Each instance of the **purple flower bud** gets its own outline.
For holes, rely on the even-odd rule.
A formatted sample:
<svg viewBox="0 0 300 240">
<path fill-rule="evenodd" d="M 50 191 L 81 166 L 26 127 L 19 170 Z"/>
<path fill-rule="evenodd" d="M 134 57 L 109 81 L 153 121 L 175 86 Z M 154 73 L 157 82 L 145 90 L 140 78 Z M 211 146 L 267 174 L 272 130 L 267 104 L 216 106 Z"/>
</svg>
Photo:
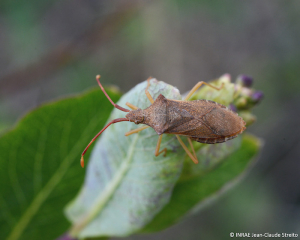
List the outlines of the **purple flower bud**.
<svg viewBox="0 0 300 240">
<path fill-rule="evenodd" d="M 248 88 L 252 86 L 253 82 L 253 78 L 249 76 L 245 75 L 241 75 L 237 78 L 240 79 L 242 86 L 246 87 Z"/>
<path fill-rule="evenodd" d="M 233 112 L 237 112 L 237 108 L 234 104 L 230 104 L 229 107 L 229 109 L 233 111 Z"/>
<path fill-rule="evenodd" d="M 256 103 L 257 103 L 262 100 L 262 99 L 264 96 L 263 92 L 261 91 L 255 91 L 251 96 L 252 100 Z"/>
</svg>

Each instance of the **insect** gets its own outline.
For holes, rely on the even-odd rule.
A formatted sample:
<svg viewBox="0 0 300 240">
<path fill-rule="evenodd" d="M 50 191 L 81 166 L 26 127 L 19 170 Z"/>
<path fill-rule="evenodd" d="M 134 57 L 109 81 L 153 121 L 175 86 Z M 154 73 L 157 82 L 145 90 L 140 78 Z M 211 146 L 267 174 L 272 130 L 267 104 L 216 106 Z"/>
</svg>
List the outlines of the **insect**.
<svg viewBox="0 0 300 240">
<path fill-rule="evenodd" d="M 163 134 L 175 134 L 182 147 L 195 164 L 199 162 L 192 144 L 192 140 L 202 143 L 212 144 L 225 142 L 236 137 L 246 129 L 244 120 L 234 112 L 222 105 L 213 101 L 203 99 L 199 100 L 188 101 L 195 91 L 204 84 L 217 90 L 221 90 L 224 85 L 218 88 L 208 83 L 202 81 L 197 83 L 183 100 L 173 100 L 165 98 L 161 93 L 154 101 L 148 90 L 151 77 L 148 78 L 145 93 L 151 103 L 149 107 L 145 109 L 141 109 L 127 102 L 126 105 L 133 110 L 126 109 L 114 103 L 107 94 L 100 82 L 100 75 L 96 75 L 96 79 L 103 92 L 114 107 L 124 112 L 129 112 L 124 118 L 115 119 L 108 123 L 90 142 L 81 155 L 81 166 L 84 167 L 84 155 L 90 146 L 104 130 L 112 124 L 119 122 L 126 121 L 134 122 L 136 124 L 145 124 L 145 126 L 135 129 L 126 133 L 125 136 L 137 133 L 149 127 L 153 128 L 159 136 L 155 151 L 155 157 L 163 153 L 166 155 L 167 149 L 160 150 L 160 146 Z M 186 136 L 193 152 L 191 153 L 185 144 L 178 135 Z"/>
</svg>

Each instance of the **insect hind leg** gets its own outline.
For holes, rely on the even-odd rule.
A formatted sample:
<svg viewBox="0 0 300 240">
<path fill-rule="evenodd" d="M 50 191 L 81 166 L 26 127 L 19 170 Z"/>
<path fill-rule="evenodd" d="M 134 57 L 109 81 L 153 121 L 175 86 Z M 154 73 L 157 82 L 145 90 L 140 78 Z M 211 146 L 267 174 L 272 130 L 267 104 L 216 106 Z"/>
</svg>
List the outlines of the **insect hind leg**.
<svg viewBox="0 0 300 240">
<path fill-rule="evenodd" d="M 185 98 L 184 100 L 187 101 L 200 87 L 204 84 L 208 86 L 217 90 L 221 90 L 224 86 L 224 84 L 223 82 L 220 88 L 219 86 L 219 88 L 203 81 L 201 81 L 197 83 L 191 90 Z"/>
<path fill-rule="evenodd" d="M 192 150 L 194 156 L 197 160 L 197 158 L 194 147 L 193 146 L 191 138 L 187 138 Z"/>
<path fill-rule="evenodd" d="M 184 143 L 179 136 L 180 135 L 176 135 L 177 138 L 179 142 L 185 151 L 191 159 L 195 164 L 199 164 L 197 163 L 199 162 L 197 158 L 194 149 L 193 152 L 195 155 L 194 157 L 190 151 L 189 151 L 187 147 Z M 193 150 L 193 147 L 192 148 Z"/>
</svg>

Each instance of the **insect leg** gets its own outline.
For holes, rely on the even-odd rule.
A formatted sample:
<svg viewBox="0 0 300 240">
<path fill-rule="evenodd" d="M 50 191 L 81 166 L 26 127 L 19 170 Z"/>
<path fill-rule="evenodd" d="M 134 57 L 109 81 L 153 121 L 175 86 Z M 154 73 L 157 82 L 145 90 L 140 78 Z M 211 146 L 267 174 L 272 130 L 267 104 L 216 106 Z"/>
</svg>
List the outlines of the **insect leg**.
<svg viewBox="0 0 300 240">
<path fill-rule="evenodd" d="M 222 86 L 218 88 L 218 87 L 212 85 L 203 81 L 201 81 L 196 84 L 185 98 L 184 100 L 187 101 L 198 89 L 199 88 L 204 84 L 208 86 L 217 90 L 221 90 L 223 88 L 224 84 L 223 82 L 222 85 Z"/>
<path fill-rule="evenodd" d="M 150 85 L 150 81 L 152 77 L 149 77 L 147 80 L 148 83 L 146 89 L 145 88 L 145 93 L 152 104 L 154 103 L 154 101 L 148 90 L 148 89 Z"/>
<path fill-rule="evenodd" d="M 142 126 L 144 127 L 140 127 L 136 129 L 129 131 L 126 133 L 125 132 L 125 136 L 128 136 L 132 134 L 137 133 L 150 127 L 148 126 Z"/>
<path fill-rule="evenodd" d="M 137 107 L 132 104 L 128 102 L 126 102 L 126 105 L 131 108 L 131 109 L 136 110 L 139 108 Z"/>
<path fill-rule="evenodd" d="M 166 156 L 167 148 L 165 148 L 161 151 L 159 151 L 162 138 L 163 135 L 160 135 L 158 139 L 157 144 L 155 151 L 155 156 L 159 156 L 160 154 L 164 152 L 164 156 Z"/>
<path fill-rule="evenodd" d="M 179 136 L 180 135 L 176 135 L 177 138 L 179 142 L 188 155 L 192 160 L 195 164 L 198 164 L 198 159 L 192 155 L 184 143 Z"/>
<path fill-rule="evenodd" d="M 193 146 L 192 141 L 189 137 L 188 139 L 189 143 L 192 149 L 193 155 L 194 153 L 194 156 L 197 160 L 197 158 L 194 147 Z"/>
</svg>

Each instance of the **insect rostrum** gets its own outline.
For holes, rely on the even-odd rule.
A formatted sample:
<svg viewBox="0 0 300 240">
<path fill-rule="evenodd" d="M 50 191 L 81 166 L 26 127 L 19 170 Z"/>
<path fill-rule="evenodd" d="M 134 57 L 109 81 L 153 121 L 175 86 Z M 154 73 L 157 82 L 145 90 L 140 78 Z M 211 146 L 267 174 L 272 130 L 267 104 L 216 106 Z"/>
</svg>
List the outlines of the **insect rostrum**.
<svg viewBox="0 0 300 240">
<path fill-rule="evenodd" d="M 192 160 L 196 163 L 198 162 L 191 140 L 209 144 L 221 143 L 236 137 L 246 129 L 244 120 L 234 112 L 222 105 L 213 101 L 205 100 L 201 100 L 187 101 L 196 90 L 204 84 L 217 90 L 223 89 L 216 87 L 204 82 L 199 82 L 190 92 L 183 101 L 167 99 L 161 93 L 154 101 L 148 90 L 151 78 L 148 78 L 148 84 L 145 90 L 145 93 L 152 104 L 147 109 L 141 109 L 129 103 L 125 104 L 132 109 L 131 111 L 116 104 L 110 99 L 99 81 L 100 74 L 96 78 L 101 89 L 112 104 L 118 109 L 125 112 L 130 112 L 123 118 L 114 119 L 103 128 L 92 140 L 82 153 L 81 162 L 82 168 L 84 165 L 83 157 L 88 148 L 103 131 L 112 124 L 123 121 L 129 121 L 138 124 L 143 124 L 147 125 L 129 132 L 125 134 L 126 136 L 143 130 L 149 127 L 153 128 L 159 136 L 155 152 L 156 157 L 162 153 L 166 154 L 167 148 L 159 152 L 162 134 L 175 134 L 181 145 Z M 187 136 L 193 153 L 190 152 L 178 135 Z"/>
</svg>

